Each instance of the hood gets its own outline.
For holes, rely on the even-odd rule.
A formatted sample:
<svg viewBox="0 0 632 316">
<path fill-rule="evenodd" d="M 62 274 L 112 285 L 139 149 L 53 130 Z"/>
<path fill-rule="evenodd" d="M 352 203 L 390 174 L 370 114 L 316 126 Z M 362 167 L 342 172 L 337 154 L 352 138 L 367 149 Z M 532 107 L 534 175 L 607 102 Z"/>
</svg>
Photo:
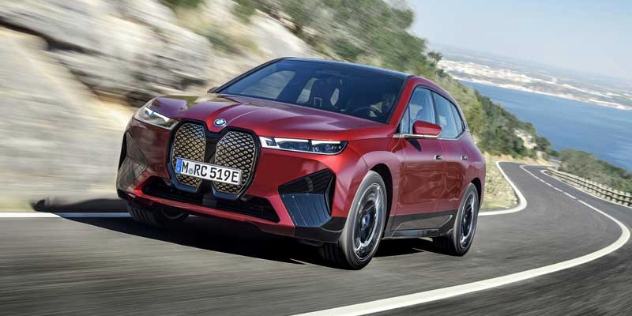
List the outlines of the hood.
<svg viewBox="0 0 632 316">
<path fill-rule="evenodd" d="M 201 96 L 166 96 L 156 98 L 152 105 L 152 109 L 166 116 L 179 120 L 195 120 L 205 122 L 209 131 L 218 132 L 227 127 L 236 127 L 254 131 L 258 136 L 266 136 L 328 140 L 347 140 L 382 137 L 393 132 L 391 126 L 369 120 L 327 111 L 272 101 L 238 96 L 208 94 Z M 217 127 L 212 123 L 217 119 L 222 119 L 227 121 L 226 127 Z"/>
</svg>

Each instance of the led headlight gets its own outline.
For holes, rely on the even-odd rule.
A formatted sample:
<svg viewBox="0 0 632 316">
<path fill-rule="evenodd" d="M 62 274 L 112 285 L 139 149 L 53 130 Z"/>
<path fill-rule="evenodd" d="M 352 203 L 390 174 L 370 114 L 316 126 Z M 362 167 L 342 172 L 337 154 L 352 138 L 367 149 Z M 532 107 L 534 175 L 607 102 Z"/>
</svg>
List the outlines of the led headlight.
<svg viewBox="0 0 632 316">
<path fill-rule="evenodd" d="M 162 128 L 171 130 L 179 121 L 172 119 L 157 112 L 151 109 L 154 100 L 151 100 L 142 107 L 135 113 L 134 118 L 140 121 Z"/>
<path fill-rule="evenodd" d="M 304 139 L 278 138 L 272 137 L 260 137 L 262 147 L 267 148 L 291 151 L 330 155 L 339 154 L 345 147 L 347 142 L 341 141 L 310 140 Z"/>
</svg>

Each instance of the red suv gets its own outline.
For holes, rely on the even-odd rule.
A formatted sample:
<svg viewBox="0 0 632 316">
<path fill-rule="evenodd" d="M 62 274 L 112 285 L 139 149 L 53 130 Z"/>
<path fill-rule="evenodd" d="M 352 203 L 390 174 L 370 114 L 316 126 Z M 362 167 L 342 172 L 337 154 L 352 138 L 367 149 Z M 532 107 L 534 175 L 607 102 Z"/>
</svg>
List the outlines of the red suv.
<svg viewBox="0 0 632 316">
<path fill-rule="evenodd" d="M 140 109 L 130 121 L 124 136 L 117 182 L 119 196 L 128 201 L 128 209 L 134 219 L 145 224 L 162 227 L 182 222 L 189 214 L 207 215 L 251 223 L 263 231 L 297 238 L 319 246 L 321 254 L 335 265 L 352 269 L 361 269 L 373 258 L 381 239 L 431 237 L 439 248 L 452 255 L 464 255 L 471 247 L 485 185 L 485 161 L 475 144 L 456 101 L 438 86 L 424 78 L 377 68 L 340 62 L 292 58 L 283 58 L 266 63 L 201 96 L 164 96 L 153 99 Z"/>
</svg>

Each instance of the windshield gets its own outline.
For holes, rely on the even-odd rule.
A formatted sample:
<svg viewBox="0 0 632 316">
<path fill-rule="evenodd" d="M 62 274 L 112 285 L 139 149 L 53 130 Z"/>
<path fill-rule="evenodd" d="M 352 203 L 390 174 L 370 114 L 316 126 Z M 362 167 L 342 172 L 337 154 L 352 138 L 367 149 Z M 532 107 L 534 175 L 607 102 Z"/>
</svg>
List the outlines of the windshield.
<svg viewBox="0 0 632 316">
<path fill-rule="evenodd" d="M 261 69 L 224 88 L 220 93 L 260 98 L 350 115 L 383 123 L 387 122 L 405 79 L 404 77 L 381 70 L 358 66 L 349 64 L 290 60 L 282 60 Z"/>
</svg>

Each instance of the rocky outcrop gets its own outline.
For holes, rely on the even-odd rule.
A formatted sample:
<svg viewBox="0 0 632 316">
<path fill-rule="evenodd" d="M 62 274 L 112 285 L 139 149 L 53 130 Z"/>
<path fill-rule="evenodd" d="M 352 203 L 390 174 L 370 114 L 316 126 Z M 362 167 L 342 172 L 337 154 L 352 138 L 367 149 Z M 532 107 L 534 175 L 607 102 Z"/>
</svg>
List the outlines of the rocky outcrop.
<svg viewBox="0 0 632 316">
<path fill-rule="evenodd" d="M 132 108 L 98 100 L 85 85 L 78 83 L 75 76 L 44 50 L 46 43 L 39 37 L 0 28 L 0 111 L 5 114 L 0 123 L 0 166 L 0 176 L 3 180 L 0 186 L 0 208 L 25 208 L 25 201 L 35 201 L 49 196 L 72 195 L 88 197 L 94 195 L 116 197 L 113 190 L 123 130 L 133 112 Z"/>
<path fill-rule="evenodd" d="M 23 0 L 21 1 L 0 1 L 0 23 L 41 36 L 49 43 L 48 49 L 50 53 L 67 67 L 85 84 L 98 94 L 126 96 L 131 99 L 142 100 L 158 95 L 186 89 L 190 84 L 204 84 L 207 74 L 207 69 L 211 55 L 211 45 L 205 38 L 176 25 L 173 11 L 154 0 Z"/>
</svg>

